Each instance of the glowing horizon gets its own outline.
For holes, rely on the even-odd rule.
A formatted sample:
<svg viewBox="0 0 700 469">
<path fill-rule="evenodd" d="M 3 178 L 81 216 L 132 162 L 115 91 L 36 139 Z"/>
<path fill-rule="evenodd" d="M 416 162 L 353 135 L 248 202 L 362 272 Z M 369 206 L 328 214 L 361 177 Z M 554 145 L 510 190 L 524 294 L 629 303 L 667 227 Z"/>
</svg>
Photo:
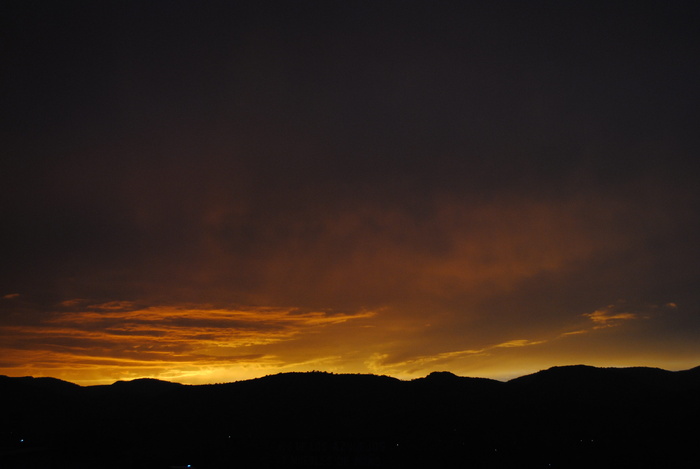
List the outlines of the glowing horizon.
<svg viewBox="0 0 700 469">
<path fill-rule="evenodd" d="M 447 350 L 425 355 L 408 343 L 403 350 L 396 346 L 400 336 L 412 332 L 410 327 L 403 329 L 393 320 L 389 326 L 382 323 L 382 311 L 363 311 L 347 314 L 318 311 L 303 311 L 298 308 L 214 308 L 209 305 L 155 306 L 144 307 L 126 301 L 97 303 L 84 299 L 63 300 L 49 317 L 39 324 L 0 327 L 6 345 L 0 350 L 5 360 L 31 360 L 30 366 L 0 367 L 0 373 L 12 376 L 50 376 L 83 385 L 108 384 L 121 380 L 152 378 L 189 384 L 206 384 L 244 380 L 289 371 L 327 371 L 337 373 L 369 373 L 411 380 L 434 371 L 450 371 L 459 375 L 505 380 L 553 366 L 582 363 L 597 366 L 657 366 L 674 370 L 695 367 L 692 357 L 685 361 L 661 360 L 637 364 L 631 357 L 586 357 L 563 353 L 573 340 L 583 347 L 589 335 L 610 334 L 610 328 L 624 329 L 627 322 L 656 321 L 678 309 L 676 304 L 654 305 L 631 310 L 623 304 L 610 305 L 585 314 L 567 330 L 527 339 L 515 338 L 498 343 L 488 343 L 476 349 Z M 553 359 L 548 357 L 522 362 L 521 348 L 546 350 L 550 357 L 555 350 L 563 358 Z M 388 332 L 377 335 L 375 328 L 392 328 L 395 336 Z M 338 342 L 351 352 L 339 352 Z M 296 351 L 313 348 L 311 355 Z M 7 300 L 17 300 L 21 295 L 11 295 Z M 323 344 L 318 343 L 318 335 L 323 335 Z"/>
</svg>

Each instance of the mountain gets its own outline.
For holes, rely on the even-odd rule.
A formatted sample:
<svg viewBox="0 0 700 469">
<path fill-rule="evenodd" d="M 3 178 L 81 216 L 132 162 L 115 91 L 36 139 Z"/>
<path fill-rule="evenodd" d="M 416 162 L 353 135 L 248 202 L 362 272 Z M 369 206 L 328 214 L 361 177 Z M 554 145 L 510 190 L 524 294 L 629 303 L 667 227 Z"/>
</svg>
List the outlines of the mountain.
<svg viewBox="0 0 700 469">
<path fill-rule="evenodd" d="M 478 468 L 534 467 L 603 468 L 682 467 L 694 458 L 698 435 L 700 368 L 675 372 L 651 368 L 598 368 L 582 365 L 552 368 L 505 382 L 486 379 L 461 377 L 448 372 L 437 372 L 408 382 L 385 376 L 322 373 L 286 373 L 233 383 L 193 386 L 148 379 L 85 387 L 50 378 L 0 378 L 0 401 L 3 407 L 0 428 L 0 467 L 29 469 L 37 467 L 163 468 L 174 467 L 222 468 L 232 467 L 349 468 L 473 467 Z"/>
<path fill-rule="evenodd" d="M 45 377 L 36 378 L 32 377 L 23 377 L 11 378 L 0 374 L 0 389 L 6 392 L 38 392 L 52 392 L 58 394 L 74 391 L 81 386 L 55 378 Z"/>
<path fill-rule="evenodd" d="M 110 386 L 110 392 L 117 391 L 115 392 L 126 393 L 136 395 L 158 395 L 172 391 L 183 386 L 182 384 L 149 378 L 142 378 L 129 381 L 117 381 Z"/>
<path fill-rule="evenodd" d="M 150 378 L 142 378 L 129 381 L 118 381 L 112 384 L 112 386 L 125 388 L 140 389 L 150 391 L 154 389 L 165 389 L 182 386 L 182 384 Z"/>
</svg>

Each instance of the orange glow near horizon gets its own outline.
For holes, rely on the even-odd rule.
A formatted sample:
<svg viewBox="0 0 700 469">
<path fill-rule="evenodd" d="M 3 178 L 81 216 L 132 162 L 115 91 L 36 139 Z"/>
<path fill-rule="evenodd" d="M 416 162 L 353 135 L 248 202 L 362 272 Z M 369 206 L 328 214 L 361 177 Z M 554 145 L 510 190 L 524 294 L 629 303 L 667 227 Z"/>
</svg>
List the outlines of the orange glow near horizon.
<svg viewBox="0 0 700 469">
<path fill-rule="evenodd" d="M 149 377 L 189 384 L 199 384 L 243 380 L 281 372 L 320 370 L 342 373 L 376 373 L 409 380 L 439 370 L 448 370 L 460 375 L 507 379 L 555 365 L 582 363 L 603 366 L 639 366 L 632 356 L 603 354 L 599 358 L 586 352 L 586 358 L 574 351 L 600 339 L 597 335 L 625 329 L 626 323 L 650 319 L 650 313 L 671 313 L 678 306 L 671 304 L 647 308 L 645 313 L 623 312 L 624 305 L 611 305 L 584 315 L 566 331 L 551 331 L 534 338 L 513 338 L 501 342 L 487 343 L 478 348 L 421 352 L 421 343 L 415 341 L 416 324 L 398 323 L 389 311 L 360 311 L 351 315 L 320 311 L 304 311 L 298 308 L 244 308 L 230 309 L 191 305 L 138 307 L 129 302 L 111 302 L 95 304 L 83 299 L 62 301 L 48 319 L 34 325 L 1 326 L 3 363 L 18 363 L 18 366 L 0 367 L 0 373 L 16 376 L 51 376 L 84 385 L 109 384 L 115 381 Z M 656 365 L 678 369 L 695 365 L 690 358 L 683 363 L 660 360 Z"/>
</svg>

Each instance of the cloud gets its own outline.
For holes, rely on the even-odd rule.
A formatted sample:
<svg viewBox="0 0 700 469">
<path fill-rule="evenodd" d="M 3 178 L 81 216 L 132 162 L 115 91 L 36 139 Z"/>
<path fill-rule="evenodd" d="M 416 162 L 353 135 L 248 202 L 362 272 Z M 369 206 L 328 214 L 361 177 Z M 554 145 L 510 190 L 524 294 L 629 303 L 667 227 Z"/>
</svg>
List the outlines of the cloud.
<svg viewBox="0 0 700 469">
<path fill-rule="evenodd" d="M 21 295 L 18 293 L 10 293 L 12 294 L 7 294 L 2 297 L 4 299 L 15 299 L 20 297 Z"/>
<path fill-rule="evenodd" d="M 602 348 L 595 334 L 613 328 L 620 328 L 629 322 L 646 320 L 655 317 L 663 319 L 664 313 L 674 311 L 677 307 L 674 303 L 656 304 L 636 304 L 622 300 L 583 315 L 587 323 L 581 324 L 580 318 L 572 317 L 564 320 L 560 326 L 536 327 L 531 328 L 532 338 L 516 338 L 464 349 L 440 350 L 433 353 L 420 353 L 423 343 L 411 349 L 410 343 L 394 344 L 371 355 L 364 364 L 373 372 L 405 377 L 412 377 L 440 369 L 461 370 L 472 373 L 476 370 L 496 376 L 511 376 L 502 370 L 507 366 L 523 367 L 523 373 L 530 372 L 555 364 L 571 364 L 586 360 L 579 358 L 582 350 L 586 350 L 587 360 L 597 360 L 601 365 L 610 366 L 623 356 L 625 348 L 630 343 L 629 335 L 624 337 L 616 336 L 614 341 Z M 480 343 L 479 337 L 466 337 L 462 340 L 476 344 Z M 512 334 L 512 329 L 502 328 L 499 335 Z M 636 334 L 646 334 L 640 329 L 635 329 Z M 534 363 L 543 363 L 540 368 Z"/>
<path fill-rule="evenodd" d="M 75 311 L 57 311 L 40 323 L 31 325 L 9 325 L 0 327 L 0 335 L 3 339 L 3 357 L 12 357 L 20 363 L 37 369 L 61 366 L 65 369 L 107 366 L 119 377 L 136 369 L 173 375 L 176 370 L 188 370 L 194 376 L 196 368 L 202 370 L 245 364 L 250 365 L 284 367 L 289 361 L 277 357 L 265 347 L 270 345 L 299 339 L 305 335 L 314 334 L 329 327 L 336 327 L 361 319 L 370 320 L 377 313 L 370 311 L 360 311 L 352 314 L 284 308 L 261 307 L 251 308 L 215 308 L 195 305 L 134 307 L 130 302 L 91 303 L 83 300 L 77 301 L 72 300 L 59 303 L 63 310 L 68 306 L 79 306 Z"/>
<path fill-rule="evenodd" d="M 60 302 L 59 303 L 60 306 L 68 308 L 74 308 L 80 305 L 86 304 L 85 303 L 89 300 L 78 298 L 74 299 L 72 299 L 64 300 Z"/>
<path fill-rule="evenodd" d="M 589 332 L 587 329 L 579 329 L 581 330 L 577 330 L 565 332 L 561 334 L 560 333 L 560 337 L 563 337 L 576 335 L 585 334 Z"/>
<path fill-rule="evenodd" d="M 366 362 L 367 368 L 376 373 L 388 373 L 399 376 L 408 374 L 423 373 L 427 371 L 434 370 L 436 366 L 450 366 L 466 359 L 488 356 L 499 349 L 508 349 L 546 344 L 547 340 L 514 339 L 509 341 L 491 345 L 478 349 L 468 349 L 449 351 L 426 355 L 422 355 L 405 358 L 400 358 L 387 353 L 374 353 Z"/>
<path fill-rule="evenodd" d="M 598 329 L 619 326 L 623 321 L 638 319 L 639 317 L 637 314 L 628 312 L 617 312 L 615 305 L 611 305 L 605 308 L 597 310 L 591 313 L 585 313 L 584 316 L 588 317 L 594 324 L 594 329 Z"/>
<path fill-rule="evenodd" d="M 518 339 L 509 341 L 493 346 L 493 348 L 507 348 L 522 347 L 536 345 L 541 344 L 547 342 L 543 340 L 538 340 L 534 341 L 525 339 Z"/>
<path fill-rule="evenodd" d="M 102 311 L 133 311 L 136 306 L 134 302 L 128 301 L 112 301 L 108 302 L 90 305 L 89 308 L 90 308 Z"/>
<path fill-rule="evenodd" d="M 506 194 L 478 203 L 456 194 L 431 194 L 414 207 L 412 203 L 399 204 L 383 199 L 367 202 L 360 196 L 355 200 L 320 199 L 292 205 L 283 213 L 272 209 L 264 214 L 254 212 L 233 216 L 215 227 L 202 228 L 202 262 L 194 266 L 188 264 L 182 280 L 189 285 L 206 281 L 206 288 L 221 285 L 216 291 L 238 290 L 249 304 L 290 304 L 339 308 L 376 307 L 399 304 L 403 306 L 430 299 L 449 299 L 467 295 L 480 298 L 511 292 L 537 276 L 553 275 L 583 266 L 592 260 L 608 256 L 622 248 L 633 249 L 636 245 L 631 232 L 623 228 L 619 220 L 629 207 L 620 201 L 586 196 L 572 196 L 556 200 L 542 200 L 529 196 Z M 255 232 L 255 237 L 242 236 L 248 230 Z"/>
<path fill-rule="evenodd" d="M 593 324 L 593 329 L 601 329 L 619 326 L 628 321 L 643 319 L 649 319 L 665 312 L 676 310 L 678 307 L 675 302 L 668 302 L 664 304 L 638 304 L 632 305 L 625 301 L 621 300 L 617 302 L 596 310 L 591 313 L 586 313 L 582 316 L 589 318 Z"/>
</svg>

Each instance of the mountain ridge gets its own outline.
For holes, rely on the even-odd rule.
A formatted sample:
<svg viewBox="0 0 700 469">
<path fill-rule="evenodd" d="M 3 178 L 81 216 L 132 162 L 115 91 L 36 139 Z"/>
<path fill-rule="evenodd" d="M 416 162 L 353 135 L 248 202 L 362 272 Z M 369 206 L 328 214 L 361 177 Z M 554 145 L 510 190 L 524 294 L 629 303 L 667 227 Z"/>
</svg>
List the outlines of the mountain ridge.
<svg viewBox="0 0 700 469">
<path fill-rule="evenodd" d="M 533 379 L 543 376 L 563 372 L 569 373 L 574 371 L 595 372 L 594 370 L 606 372 L 610 370 L 629 373 L 635 372 L 654 372 L 674 374 L 700 375 L 700 365 L 689 369 L 672 371 L 656 367 L 639 366 L 623 367 L 599 367 L 581 364 L 574 365 L 559 365 L 523 375 L 505 381 L 489 378 L 457 375 L 449 371 L 434 371 L 423 377 L 413 378 L 408 380 L 404 380 L 386 375 L 380 375 L 369 373 L 338 373 L 322 371 L 284 372 L 248 379 L 217 383 L 188 384 L 147 377 L 137 378 L 130 380 L 117 380 L 110 384 L 82 385 L 58 378 L 50 377 L 19 376 L 15 377 L 0 374 L 0 386 L 3 380 L 13 380 L 38 383 L 43 382 L 47 387 L 49 382 L 59 386 L 59 383 L 84 388 L 109 386 L 120 387 L 134 386 L 149 387 L 173 385 L 182 386 L 205 386 L 228 385 L 236 383 L 261 381 L 286 377 L 315 376 L 375 377 L 379 379 L 388 379 L 403 382 L 410 382 L 426 380 L 438 381 L 457 380 L 470 380 L 474 381 L 507 383 Z"/>
</svg>

